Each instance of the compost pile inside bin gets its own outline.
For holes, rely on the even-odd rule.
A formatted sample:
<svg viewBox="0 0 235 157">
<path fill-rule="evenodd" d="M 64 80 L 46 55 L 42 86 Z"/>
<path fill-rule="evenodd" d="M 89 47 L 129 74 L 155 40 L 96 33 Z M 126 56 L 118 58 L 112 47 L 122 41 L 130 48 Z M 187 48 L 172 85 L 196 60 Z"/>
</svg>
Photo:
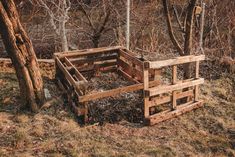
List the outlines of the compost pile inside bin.
<svg viewBox="0 0 235 157">
<path fill-rule="evenodd" d="M 91 123 L 100 122 L 100 123 L 107 122 L 111 122 L 111 123 L 124 120 L 131 122 L 141 122 L 143 117 L 142 116 L 142 109 L 143 101 L 142 92 L 140 91 L 135 91 L 137 92 L 125 93 L 121 94 L 114 97 L 110 97 L 99 99 L 92 101 L 88 102 L 89 112 L 89 118 Z M 125 87 L 134 84 L 123 77 L 113 72 L 109 72 L 111 73 L 99 73 L 97 76 L 93 77 L 89 80 L 88 79 L 89 83 L 87 90 L 88 94 L 105 91 L 122 87 Z"/>
</svg>

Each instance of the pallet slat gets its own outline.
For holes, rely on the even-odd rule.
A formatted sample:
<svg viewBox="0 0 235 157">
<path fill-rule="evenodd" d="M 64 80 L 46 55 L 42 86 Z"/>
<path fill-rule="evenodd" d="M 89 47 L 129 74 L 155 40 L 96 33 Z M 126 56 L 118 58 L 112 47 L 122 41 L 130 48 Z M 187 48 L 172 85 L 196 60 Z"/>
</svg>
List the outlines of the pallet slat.
<svg viewBox="0 0 235 157">
<path fill-rule="evenodd" d="M 200 79 L 196 79 L 192 81 L 182 83 L 173 85 L 162 86 L 151 88 L 146 92 L 149 92 L 149 96 L 152 96 L 164 93 L 171 92 L 175 90 L 178 90 L 190 87 L 197 85 L 202 84 L 204 83 L 204 79 L 202 78 L 198 78 Z"/>
<path fill-rule="evenodd" d="M 79 50 L 64 52 L 59 52 L 54 54 L 54 56 L 58 57 L 59 58 L 67 57 L 68 58 L 75 58 L 88 55 L 100 54 L 105 53 L 109 53 L 109 52 L 117 50 L 117 52 L 120 48 L 124 48 L 120 46 L 114 46 L 112 47 L 105 47 L 99 48 L 89 49 Z"/>
<path fill-rule="evenodd" d="M 172 59 L 167 60 L 159 61 L 150 62 L 149 67 L 153 69 L 156 69 L 168 66 L 172 66 L 175 65 L 188 63 L 193 62 L 205 60 L 205 55 L 200 55 L 198 56 L 192 55 L 189 56 L 179 57 Z"/>
<path fill-rule="evenodd" d="M 192 103 L 193 102 L 187 103 L 183 105 L 178 106 L 177 110 L 173 110 L 175 111 L 168 110 L 168 111 L 153 115 L 146 118 L 146 124 L 149 125 L 153 125 L 164 121 L 175 117 L 183 114 L 184 113 L 188 112 L 194 109 L 196 109 L 202 106 L 203 106 L 203 101 L 199 101 Z"/>
</svg>

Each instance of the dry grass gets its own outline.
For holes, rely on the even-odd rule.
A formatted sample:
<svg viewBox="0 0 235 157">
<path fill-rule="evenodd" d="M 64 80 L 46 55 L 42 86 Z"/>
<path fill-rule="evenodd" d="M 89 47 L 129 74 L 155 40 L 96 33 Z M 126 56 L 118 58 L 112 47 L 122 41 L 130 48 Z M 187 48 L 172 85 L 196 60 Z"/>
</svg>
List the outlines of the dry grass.
<svg viewBox="0 0 235 157">
<path fill-rule="evenodd" d="M 150 156 L 235 156 L 235 115 L 234 86 L 235 81 L 226 77 L 223 77 L 217 80 L 207 81 L 201 89 L 202 94 L 201 97 L 205 102 L 205 106 L 201 108 L 181 116 L 151 127 L 146 127 L 139 123 L 128 122 L 123 119 L 113 124 L 106 122 L 101 126 L 93 125 L 82 127 L 79 126 L 69 108 L 60 103 L 54 104 L 44 109 L 36 115 L 32 115 L 26 111 L 19 111 L 17 106 L 20 104 L 18 87 L 16 78 L 10 69 L 0 69 L 0 84 L 3 85 L 0 91 L 0 156 L 23 156 L 50 156 L 54 157 L 65 156 L 71 157 L 90 156 L 142 156 L 140 157 Z M 58 91 L 53 82 L 47 79 L 52 77 L 53 72 L 48 72 L 43 74 L 49 78 L 45 79 L 47 88 L 51 91 Z M 53 92 L 53 97 L 58 97 L 58 94 Z M 4 101 L 7 97 L 11 100 Z"/>
</svg>

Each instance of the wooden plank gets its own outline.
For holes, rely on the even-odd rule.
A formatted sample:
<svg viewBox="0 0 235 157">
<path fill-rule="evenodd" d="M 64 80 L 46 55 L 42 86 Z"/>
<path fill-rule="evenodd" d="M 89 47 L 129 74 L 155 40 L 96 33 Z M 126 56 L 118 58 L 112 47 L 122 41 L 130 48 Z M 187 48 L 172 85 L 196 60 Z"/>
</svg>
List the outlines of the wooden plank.
<svg viewBox="0 0 235 157">
<path fill-rule="evenodd" d="M 56 57 L 55 60 L 56 58 L 56 63 L 61 71 L 62 71 L 65 77 L 67 82 L 73 86 L 78 93 L 81 93 L 79 85 L 82 84 L 87 83 L 83 81 L 78 82 L 76 81 L 75 81 L 71 74 L 68 72 L 60 60 Z"/>
<path fill-rule="evenodd" d="M 197 85 L 195 86 L 194 95 L 194 100 L 197 101 L 198 101 L 199 97 L 198 99 L 199 91 L 199 86 Z M 195 74 L 195 78 L 199 78 L 199 70 L 200 64 L 199 66 L 199 61 L 196 62 L 196 66 L 195 69 L 196 67 Z"/>
<path fill-rule="evenodd" d="M 119 51 L 120 55 L 121 56 L 132 62 L 137 65 L 142 69 L 143 65 L 143 62 L 137 58 L 120 49 Z"/>
<path fill-rule="evenodd" d="M 177 82 L 177 65 L 174 65 L 172 68 L 172 83 L 174 86 Z M 176 96 L 176 91 L 173 91 L 172 94 L 172 110 L 175 110 L 177 107 L 177 96 L 176 98 L 177 94 Z"/>
<path fill-rule="evenodd" d="M 120 67 L 122 67 L 124 72 L 125 72 L 129 75 L 131 76 L 134 75 L 136 76 L 138 80 L 142 81 L 143 76 L 143 72 L 141 72 L 141 71 L 136 69 L 133 67 L 132 67 L 127 63 L 120 59 L 119 60 L 118 58 L 117 63 L 119 66 Z"/>
<path fill-rule="evenodd" d="M 98 70 L 100 68 L 110 67 L 118 65 L 117 64 L 117 62 L 115 61 L 107 61 L 109 62 L 99 63 L 100 64 L 96 63 L 92 65 L 85 65 L 78 67 L 75 68 L 78 69 L 80 71 L 84 71 L 89 70 L 87 71 L 92 70 Z"/>
<path fill-rule="evenodd" d="M 71 75 L 64 66 L 61 61 L 57 58 L 56 59 L 56 63 L 61 71 L 62 71 L 65 77 L 70 84 L 75 85 L 76 83 L 76 82 Z"/>
<path fill-rule="evenodd" d="M 205 60 L 205 55 L 200 55 L 198 56 L 192 55 L 188 56 L 178 57 L 177 58 L 166 60 L 158 61 L 150 62 L 149 66 L 151 67 L 149 68 L 156 69 L 161 68 L 167 66 L 171 66 L 181 64 L 193 62 L 204 60 Z"/>
<path fill-rule="evenodd" d="M 126 87 L 122 87 L 115 89 L 110 90 L 102 92 L 92 93 L 94 94 L 88 94 L 83 96 L 79 96 L 79 102 L 85 102 L 94 100 L 107 97 L 111 96 L 115 96 L 119 94 L 124 93 L 140 90 L 144 88 L 144 84 L 142 83 L 138 83 L 140 84 L 131 85 Z M 149 81 L 149 85 L 150 87 L 154 86 L 159 85 L 159 81 L 151 81 L 150 83 Z"/>
<path fill-rule="evenodd" d="M 198 78 L 200 79 L 196 79 L 192 81 L 182 83 L 173 85 L 169 85 L 154 87 L 149 89 L 149 96 L 152 96 L 164 93 L 171 92 L 175 90 L 179 90 L 185 88 L 191 87 L 197 85 L 202 84 L 204 83 L 204 79 L 202 78 Z"/>
<path fill-rule="evenodd" d="M 122 93 L 130 92 L 142 89 L 143 87 L 143 85 L 141 84 L 134 84 L 136 85 L 132 85 L 125 87 L 121 87 L 116 89 L 108 90 L 103 92 L 99 92 L 95 93 L 82 96 L 79 97 L 79 102 L 84 102 L 98 99 L 111 96 L 115 96 Z"/>
<path fill-rule="evenodd" d="M 119 57 L 116 55 L 110 55 L 108 56 L 103 56 L 91 58 L 84 58 L 86 59 L 82 58 L 71 58 L 69 59 L 71 63 L 76 64 L 80 64 L 91 63 L 100 61 L 115 60 Z"/>
<path fill-rule="evenodd" d="M 178 106 L 177 110 L 172 111 L 170 110 L 157 114 L 149 116 L 150 117 L 146 118 L 146 124 L 149 125 L 153 125 L 158 123 L 175 117 L 181 115 L 194 109 L 196 109 L 202 106 L 203 106 L 203 101 L 199 101 L 192 103 L 193 102 L 189 102 L 192 104 L 187 103 L 183 105 Z"/>
<path fill-rule="evenodd" d="M 150 99 L 151 103 L 150 102 L 149 107 L 158 106 L 166 103 L 170 103 L 172 100 L 172 96 L 163 96 L 161 97 L 154 97 Z M 179 99 L 190 96 L 193 96 L 194 92 L 193 90 L 187 90 L 189 91 L 181 92 L 177 93 L 176 91 L 176 99 Z"/>
<path fill-rule="evenodd" d="M 71 58 L 75 58 L 88 55 L 100 54 L 104 53 L 108 53 L 113 51 L 118 50 L 124 47 L 118 46 L 114 46 L 112 47 L 105 47 L 99 48 L 89 49 L 79 50 L 64 52 L 59 52 L 54 54 L 54 56 L 60 58 L 64 57 Z"/>
<path fill-rule="evenodd" d="M 75 74 L 79 80 L 80 81 L 88 82 L 86 79 L 77 69 L 70 61 L 66 56 L 65 59 L 66 64 L 70 66 L 74 69 L 75 73 Z"/>
<path fill-rule="evenodd" d="M 200 65 L 199 61 L 196 61 L 196 63 L 195 70 L 196 68 L 195 73 L 195 77 L 196 79 L 199 78 L 199 69 Z"/>
<path fill-rule="evenodd" d="M 171 68 L 173 68 L 172 71 L 172 84 L 176 84 L 177 82 L 177 78 L 178 80 L 177 75 L 177 65 L 175 65 Z"/>
<path fill-rule="evenodd" d="M 128 80 L 135 83 L 141 83 L 139 81 L 133 78 L 128 74 L 124 71 L 120 69 L 119 68 L 117 72 L 122 76 Z"/>
<path fill-rule="evenodd" d="M 145 67 L 143 64 L 143 71 L 144 69 L 143 74 L 144 90 L 143 89 L 144 93 L 143 92 L 144 96 L 144 117 L 148 117 L 150 113 L 149 106 L 150 102 L 149 100 L 150 98 L 148 94 L 147 95 L 145 91 L 149 90 L 149 69 L 145 68 Z M 147 63 L 143 63 L 145 64 Z"/>
</svg>

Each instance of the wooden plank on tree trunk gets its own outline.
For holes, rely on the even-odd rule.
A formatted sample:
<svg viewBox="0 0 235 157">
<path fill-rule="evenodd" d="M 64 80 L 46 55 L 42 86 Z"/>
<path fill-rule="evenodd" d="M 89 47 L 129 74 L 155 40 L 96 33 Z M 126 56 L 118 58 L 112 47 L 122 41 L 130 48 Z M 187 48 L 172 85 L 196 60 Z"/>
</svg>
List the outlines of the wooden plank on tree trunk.
<svg viewBox="0 0 235 157">
<path fill-rule="evenodd" d="M 181 64 L 193 62 L 204 60 L 205 60 L 205 55 L 200 55 L 198 56 L 192 55 L 188 56 L 178 57 L 176 58 L 167 60 L 157 61 L 150 62 L 150 68 L 155 69 L 156 67 L 156 69 L 168 66 L 171 66 Z"/>
<path fill-rule="evenodd" d="M 164 112 L 149 116 L 150 117 L 146 118 L 146 124 L 149 125 L 153 125 L 166 120 L 173 118 L 182 114 L 190 111 L 194 109 L 196 109 L 202 106 L 203 106 L 203 101 L 198 101 L 190 104 L 188 103 L 178 106 L 177 110 L 171 111 L 172 110 L 164 111 Z"/>
<path fill-rule="evenodd" d="M 196 79 L 192 81 L 181 83 L 173 85 L 168 85 L 155 87 L 151 88 L 147 91 L 149 91 L 149 96 L 153 96 L 164 93 L 171 92 L 175 90 L 179 90 L 185 88 L 191 87 L 197 85 L 202 84 L 204 83 L 204 79 L 202 78 L 198 78 L 200 79 Z"/>
</svg>

